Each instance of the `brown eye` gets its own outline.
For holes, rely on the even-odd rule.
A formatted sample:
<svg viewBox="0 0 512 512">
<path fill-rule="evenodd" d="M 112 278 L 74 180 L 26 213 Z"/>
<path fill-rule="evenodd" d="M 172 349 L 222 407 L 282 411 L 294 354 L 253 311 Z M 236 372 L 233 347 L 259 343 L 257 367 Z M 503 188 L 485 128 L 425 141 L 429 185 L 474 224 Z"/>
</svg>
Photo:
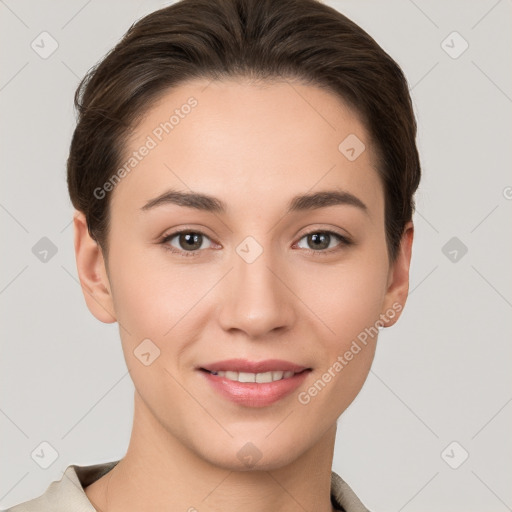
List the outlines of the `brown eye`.
<svg viewBox="0 0 512 512">
<path fill-rule="evenodd" d="M 169 245 L 178 252 L 192 252 L 207 248 L 204 243 L 206 241 L 210 241 L 208 237 L 202 233 L 191 231 L 184 231 L 182 232 L 174 233 L 167 236 L 162 240 L 162 243 Z"/>
<path fill-rule="evenodd" d="M 339 234 L 329 231 L 316 231 L 307 234 L 302 237 L 298 243 L 298 247 L 315 252 L 329 252 L 346 245 L 350 244 L 349 240 Z M 306 246 L 300 244 L 304 239 Z"/>
</svg>

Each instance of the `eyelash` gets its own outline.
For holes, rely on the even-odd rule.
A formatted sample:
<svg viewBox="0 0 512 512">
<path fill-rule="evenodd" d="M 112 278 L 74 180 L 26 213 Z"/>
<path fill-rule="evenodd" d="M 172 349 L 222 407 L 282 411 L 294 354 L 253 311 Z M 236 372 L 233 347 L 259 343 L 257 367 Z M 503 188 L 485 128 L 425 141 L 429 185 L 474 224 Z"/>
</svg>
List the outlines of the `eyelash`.
<svg viewBox="0 0 512 512">
<path fill-rule="evenodd" d="M 340 243 L 334 248 L 322 250 L 302 249 L 310 253 L 315 256 L 329 255 L 353 244 L 353 242 L 346 237 L 336 232 L 327 230 L 314 230 L 307 233 L 303 234 L 299 241 L 308 236 L 314 234 L 326 234 L 336 237 Z M 192 230 L 183 230 L 174 232 L 163 237 L 159 243 L 163 246 L 164 249 L 184 257 L 196 257 L 200 255 L 201 250 L 187 251 L 179 250 L 169 245 L 168 242 L 175 237 L 181 234 L 188 234 L 192 233 L 201 235 L 209 239 L 208 235 L 200 231 Z"/>
</svg>

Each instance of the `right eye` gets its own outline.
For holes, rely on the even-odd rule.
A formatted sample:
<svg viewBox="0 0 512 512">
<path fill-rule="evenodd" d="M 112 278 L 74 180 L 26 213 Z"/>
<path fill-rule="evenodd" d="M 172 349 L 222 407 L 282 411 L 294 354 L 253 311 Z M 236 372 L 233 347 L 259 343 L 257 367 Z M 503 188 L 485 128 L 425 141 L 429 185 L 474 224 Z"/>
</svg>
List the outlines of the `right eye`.
<svg viewBox="0 0 512 512">
<path fill-rule="evenodd" d="M 160 242 L 164 247 L 166 249 L 172 252 L 186 257 L 199 255 L 198 251 L 202 250 L 210 247 L 205 247 L 205 241 L 207 240 L 211 241 L 208 236 L 201 232 L 189 230 L 182 230 L 166 235 Z"/>
</svg>

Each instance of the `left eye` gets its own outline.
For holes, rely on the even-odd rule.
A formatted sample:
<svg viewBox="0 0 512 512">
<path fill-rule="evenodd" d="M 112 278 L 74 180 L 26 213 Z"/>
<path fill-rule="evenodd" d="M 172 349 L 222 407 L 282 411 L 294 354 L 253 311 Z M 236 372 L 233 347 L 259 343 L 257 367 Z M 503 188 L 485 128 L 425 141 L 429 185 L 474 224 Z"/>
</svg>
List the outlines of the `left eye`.
<svg viewBox="0 0 512 512">
<path fill-rule="evenodd" d="M 348 240 L 347 240 L 342 236 L 336 233 L 328 231 L 318 231 L 307 234 L 298 241 L 298 247 L 303 248 L 309 250 L 320 251 L 328 249 L 332 249 L 338 245 L 348 244 Z M 306 240 L 306 247 L 300 245 L 302 240 Z M 338 244 L 334 244 L 334 247 L 331 243 L 337 239 Z"/>
</svg>

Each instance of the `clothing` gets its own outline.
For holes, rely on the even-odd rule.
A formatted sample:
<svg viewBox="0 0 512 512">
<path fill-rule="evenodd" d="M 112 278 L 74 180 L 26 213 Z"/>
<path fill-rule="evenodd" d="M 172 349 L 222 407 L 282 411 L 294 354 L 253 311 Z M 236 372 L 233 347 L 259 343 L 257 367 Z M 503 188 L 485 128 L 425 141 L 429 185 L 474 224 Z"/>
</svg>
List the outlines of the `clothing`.
<svg viewBox="0 0 512 512">
<path fill-rule="evenodd" d="M 96 512 L 83 489 L 108 473 L 120 460 L 87 466 L 69 465 L 60 480 L 52 482 L 44 493 L 40 496 L 12 507 L 2 512 Z M 357 497 L 351 488 L 333 471 L 331 477 L 331 501 L 336 510 L 347 512 L 369 512 Z"/>
</svg>

